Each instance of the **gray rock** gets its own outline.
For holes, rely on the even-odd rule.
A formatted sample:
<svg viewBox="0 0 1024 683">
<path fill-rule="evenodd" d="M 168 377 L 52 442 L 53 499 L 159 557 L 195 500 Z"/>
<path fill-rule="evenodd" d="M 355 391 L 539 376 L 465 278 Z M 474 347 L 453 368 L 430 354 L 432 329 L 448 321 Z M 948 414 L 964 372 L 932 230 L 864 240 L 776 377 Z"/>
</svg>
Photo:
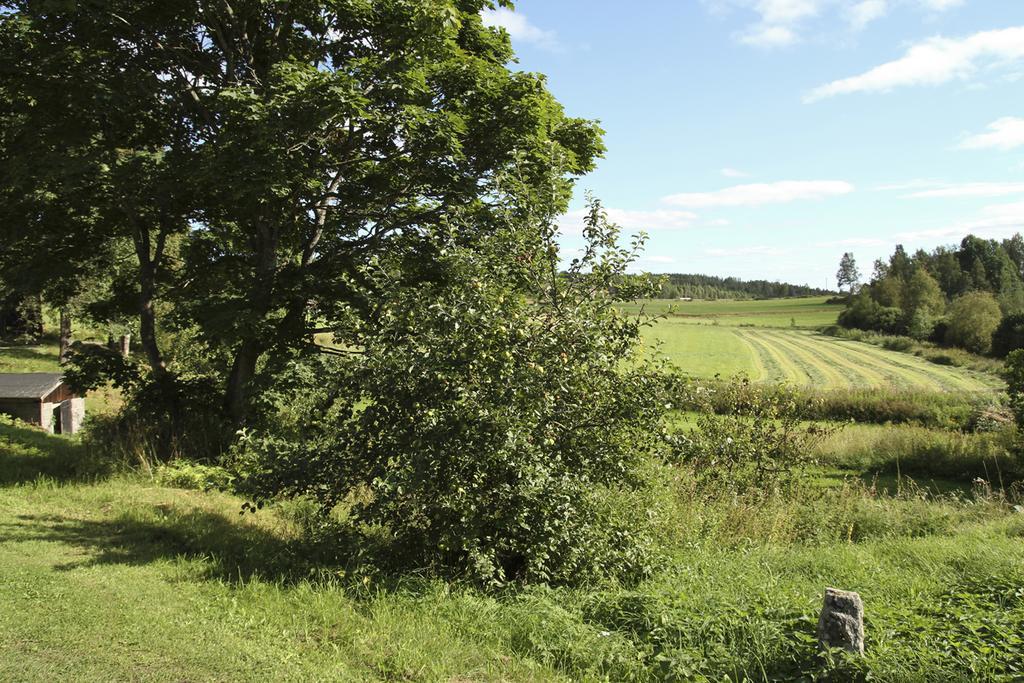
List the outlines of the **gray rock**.
<svg viewBox="0 0 1024 683">
<path fill-rule="evenodd" d="M 864 654 L 864 614 L 863 603 L 858 593 L 830 588 L 826 588 L 823 607 L 818 623 L 817 636 L 819 644 L 823 647 L 841 648 L 859 654 Z"/>
</svg>

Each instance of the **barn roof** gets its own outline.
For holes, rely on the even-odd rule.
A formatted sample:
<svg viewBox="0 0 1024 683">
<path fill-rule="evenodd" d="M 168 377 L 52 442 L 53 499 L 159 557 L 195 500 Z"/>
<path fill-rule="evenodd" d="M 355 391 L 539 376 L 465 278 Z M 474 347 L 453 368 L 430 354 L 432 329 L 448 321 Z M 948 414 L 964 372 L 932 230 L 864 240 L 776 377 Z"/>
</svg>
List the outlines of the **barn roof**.
<svg viewBox="0 0 1024 683">
<path fill-rule="evenodd" d="M 60 386 L 63 381 L 62 375 L 58 373 L 0 373 L 0 399 L 42 399 Z"/>
</svg>

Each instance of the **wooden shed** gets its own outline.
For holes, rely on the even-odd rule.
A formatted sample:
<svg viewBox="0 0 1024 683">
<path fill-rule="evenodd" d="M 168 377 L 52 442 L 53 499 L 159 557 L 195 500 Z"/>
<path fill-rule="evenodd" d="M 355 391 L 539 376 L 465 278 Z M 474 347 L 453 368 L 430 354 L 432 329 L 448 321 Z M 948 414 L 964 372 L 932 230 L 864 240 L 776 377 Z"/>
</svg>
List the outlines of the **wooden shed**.
<svg viewBox="0 0 1024 683">
<path fill-rule="evenodd" d="M 65 382 L 60 373 L 0 373 L 0 412 L 20 419 L 25 422 L 38 425 L 52 433 L 73 434 L 80 429 L 85 413 L 84 398 L 76 396 Z"/>
</svg>

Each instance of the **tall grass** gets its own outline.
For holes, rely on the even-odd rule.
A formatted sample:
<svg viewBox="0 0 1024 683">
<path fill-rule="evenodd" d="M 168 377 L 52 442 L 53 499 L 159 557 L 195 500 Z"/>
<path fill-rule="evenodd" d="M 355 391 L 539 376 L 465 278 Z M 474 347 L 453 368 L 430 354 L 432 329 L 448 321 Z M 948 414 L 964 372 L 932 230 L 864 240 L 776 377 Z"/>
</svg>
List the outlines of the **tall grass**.
<svg viewBox="0 0 1024 683">
<path fill-rule="evenodd" d="M 888 423 L 913 424 L 933 428 L 963 430 L 967 431 L 975 429 L 980 419 L 990 415 L 998 420 L 1006 420 L 1006 411 L 1000 405 L 1001 397 L 991 392 L 978 393 L 927 391 L 904 389 L 854 388 L 821 390 L 783 385 L 756 384 L 750 383 L 744 391 L 766 395 L 795 393 L 799 399 L 803 418 L 809 420 L 849 420 L 864 423 L 884 424 Z M 716 413 L 731 412 L 735 393 L 723 390 L 731 384 L 723 380 L 684 385 L 676 392 L 677 399 L 675 406 L 682 410 L 699 410 L 709 399 Z M 698 385 L 703 391 L 699 396 L 694 393 Z"/>
<path fill-rule="evenodd" d="M 1002 488 L 1024 479 L 1024 457 L 1020 454 L 1019 439 L 1016 429 L 1009 427 L 990 432 L 968 433 L 930 429 L 916 425 L 858 426 L 832 434 L 818 449 L 820 462 L 859 472 L 903 475 L 924 479 L 934 478 L 967 482 L 982 479 Z"/>
</svg>

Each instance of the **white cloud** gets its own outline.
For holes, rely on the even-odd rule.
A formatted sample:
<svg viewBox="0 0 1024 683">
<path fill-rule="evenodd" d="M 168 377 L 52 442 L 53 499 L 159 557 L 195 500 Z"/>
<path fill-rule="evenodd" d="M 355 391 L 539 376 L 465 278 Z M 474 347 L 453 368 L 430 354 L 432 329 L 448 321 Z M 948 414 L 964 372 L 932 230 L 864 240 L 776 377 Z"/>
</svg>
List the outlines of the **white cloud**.
<svg viewBox="0 0 1024 683">
<path fill-rule="evenodd" d="M 988 127 L 988 132 L 969 136 L 960 143 L 959 147 L 963 149 L 982 149 L 993 148 L 1005 151 L 1024 145 L 1024 118 L 1005 117 L 992 122 Z"/>
<path fill-rule="evenodd" d="M 885 16 L 888 11 L 888 5 L 887 0 L 862 0 L 850 6 L 845 11 L 847 20 L 853 30 L 858 31 L 862 30 L 870 23 Z"/>
<path fill-rule="evenodd" d="M 745 44 L 758 47 L 783 47 L 794 43 L 798 40 L 796 32 L 786 26 L 777 26 L 757 25 L 740 34 L 739 41 Z"/>
<path fill-rule="evenodd" d="M 922 190 L 903 196 L 905 198 L 957 198 L 980 197 L 994 197 L 1018 194 L 1024 194 L 1024 182 L 974 182 L 972 183 L 952 184 L 926 190 Z"/>
<path fill-rule="evenodd" d="M 748 177 L 749 173 L 736 169 L 727 167 L 720 170 L 720 175 L 731 178 L 741 178 Z"/>
<path fill-rule="evenodd" d="M 664 202 L 672 205 L 693 208 L 732 206 L 757 206 L 766 204 L 785 203 L 801 200 L 812 200 L 832 196 L 848 194 L 854 191 L 854 185 L 844 181 L 818 180 L 820 181 L 786 181 L 740 185 L 712 192 L 675 194 L 664 198 Z"/>
<path fill-rule="evenodd" d="M 749 247 L 727 248 L 712 248 L 704 250 L 705 255 L 720 257 L 747 256 L 759 255 L 762 256 L 779 256 L 791 253 L 792 249 L 787 249 L 768 246 L 753 246 Z"/>
<path fill-rule="evenodd" d="M 897 191 L 926 188 L 944 187 L 949 184 L 935 179 L 913 179 L 908 181 L 877 186 L 878 187 L 872 188 L 876 191 Z"/>
<path fill-rule="evenodd" d="M 740 43 L 767 48 L 786 46 L 800 41 L 799 29 L 805 21 L 819 14 L 822 8 L 834 0 L 703 0 L 703 4 L 709 8 L 712 13 L 723 15 L 736 8 L 756 13 L 758 20 L 736 33 L 735 37 Z"/>
<path fill-rule="evenodd" d="M 756 8 L 761 15 L 762 21 L 766 24 L 785 24 L 792 23 L 817 14 L 820 8 L 821 0 L 758 0 Z"/>
<path fill-rule="evenodd" d="M 927 10 L 937 12 L 941 12 L 963 5 L 966 0 L 918 0 L 920 5 Z"/>
<path fill-rule="evenodd" d="M 609 221 L 618 225 L 626 232 L 673 230 L 685 229 L 691 227 L 697 215 L 692 212 L 666 209 L 647 211 L 639 211 L 611 208 L 604 208 Z M 581 235 L 584 224 L 584 220 L 588 213 L 587 209 L 577 209 L 567 213 L 559 221 L 559 226 L 563 234 L 570 235 Z"/>
<path fill-rule="evenodd" d="M 526 15 L 515 12 L 503 6 L 496 9 L 487 9 L 482 12 L 484 24 L 488 26 L 504 28 L 513 40 L 533 44 L 545 49 L 554 50 L 560 48 L 557 35 L 554 31 L 544 30 L 530 23 Z"/>
<path fill-rule="evenodd" d="M 937 36 L 911 46 L 903 57 L 876 67 L 860 75 L 834 81 L 814 89 L 804 98 L 804 102 L 812 102 L 839 95 L 860 92 L 886 92 L 901 86 L 938 85 L 957 79 L 967 79 L 984 66 L 1005 66 L 1024 59 L 1024 26 L 975 33 L 965 38 L 953 39 Z"/>
</svg>

